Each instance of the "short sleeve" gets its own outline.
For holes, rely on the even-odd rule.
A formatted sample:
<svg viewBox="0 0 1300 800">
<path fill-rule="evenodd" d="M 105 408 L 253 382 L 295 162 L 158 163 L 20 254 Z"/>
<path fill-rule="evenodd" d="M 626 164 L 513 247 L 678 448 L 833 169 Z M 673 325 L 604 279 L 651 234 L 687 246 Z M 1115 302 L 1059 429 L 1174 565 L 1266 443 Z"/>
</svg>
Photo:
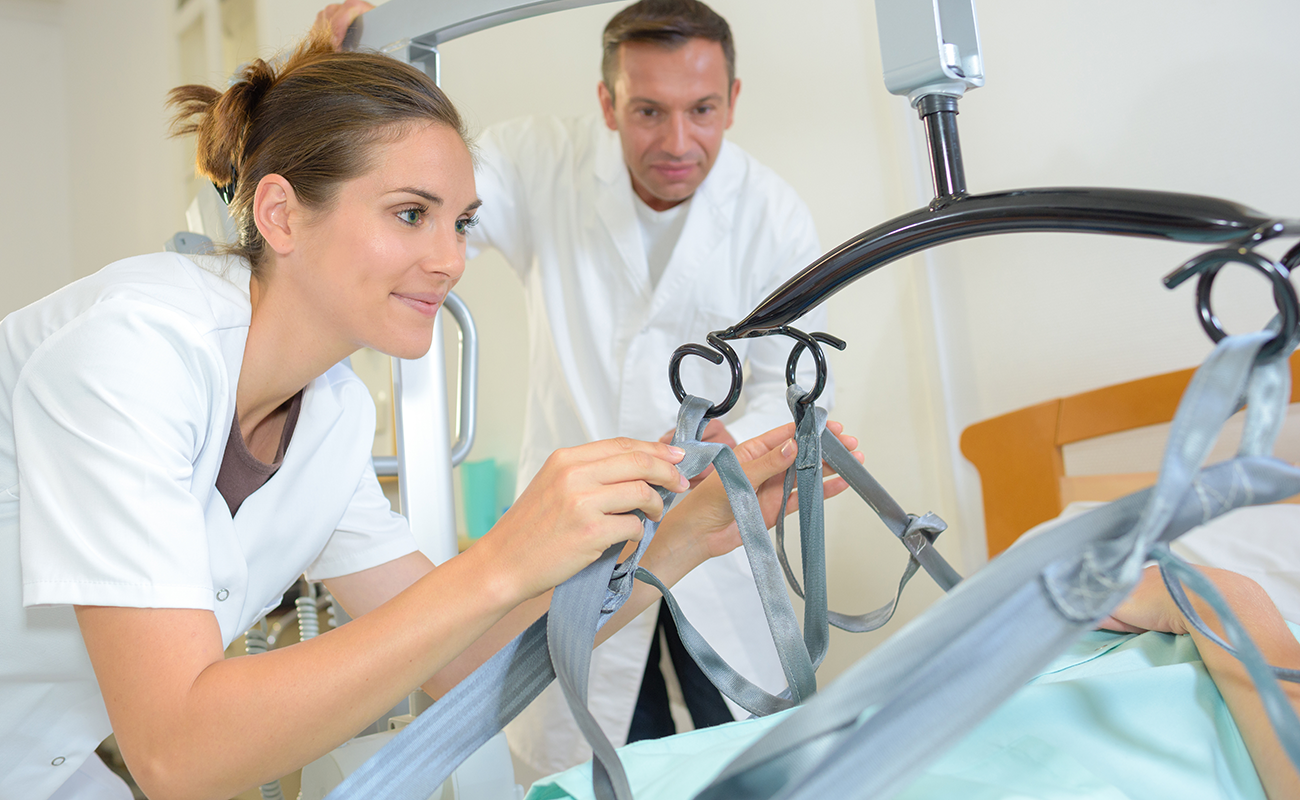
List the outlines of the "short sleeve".
<svg viewBox="0 0 1300 800">
<path fill-rule="evenodd" d="M 377 566 L 415 551 L 417 547 L 405 517 L 393 511 L 389 501 L 382 491 L 372 464 L 367 463 L 352 499 L 322 552 L 308 568 L 306 574 L 309 580 L 326 580 Z"/>
<path fill-rule="evenodd" d="M 205 342 L 190 320 L 177 312 L 123 299 L 102 302 L 48 338 L 27 362 L 14 388 L 13 407 L 19 486 L 20 548 L 24 606 L 74 604 L 211 609 L 213 601 L 203 503 L 192 492 L 197 453 L 211 443 L 213 414 L 224 416 L 228 401 L 228 380 L 219 350 Z"/>
</svg>

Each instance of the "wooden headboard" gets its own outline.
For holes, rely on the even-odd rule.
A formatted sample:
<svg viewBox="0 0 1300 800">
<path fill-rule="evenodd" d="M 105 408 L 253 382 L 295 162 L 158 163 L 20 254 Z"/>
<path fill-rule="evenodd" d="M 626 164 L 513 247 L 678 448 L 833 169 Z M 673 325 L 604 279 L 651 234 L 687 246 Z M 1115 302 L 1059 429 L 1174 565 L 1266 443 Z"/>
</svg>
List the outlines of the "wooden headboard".
<svg viewBox="0 0 1300 800">
<path fill-rule="evenodd" d="M 1057 516 L 1067 503 L 1077 500 L 1110 500 L 1154 483 L 1155 473 L 1071 477 L 1064 474 L 1063 446 L 1108 434 L 1169 422 L 1194 371 L 1186 369 L 1119 384 L 1041 403 L 972 425 L 964 430 L 959 443 L 964 456 L 976 466 L 981 478 L 989 558 L 1008 548 L 1027 529 Z M 1291 355 L 1292 402 L 1299 400 L 1296 383 L 1300 354 Z"/>
</svg>

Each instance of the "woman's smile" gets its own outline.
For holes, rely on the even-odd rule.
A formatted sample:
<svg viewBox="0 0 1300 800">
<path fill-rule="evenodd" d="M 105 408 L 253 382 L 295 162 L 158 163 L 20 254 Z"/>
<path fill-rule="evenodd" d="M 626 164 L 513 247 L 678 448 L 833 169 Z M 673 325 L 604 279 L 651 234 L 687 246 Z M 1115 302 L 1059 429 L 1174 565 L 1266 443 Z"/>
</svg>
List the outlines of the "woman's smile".
<svg viewBox="0 0 1300 800">
<path fill-rule="evenodd" d="M 446 297 L 446 292 L 416 292 L 400 293 L 394 292 L 392 296 L 422 314 L 429 317 L 435 316 Z"/>
</svg>

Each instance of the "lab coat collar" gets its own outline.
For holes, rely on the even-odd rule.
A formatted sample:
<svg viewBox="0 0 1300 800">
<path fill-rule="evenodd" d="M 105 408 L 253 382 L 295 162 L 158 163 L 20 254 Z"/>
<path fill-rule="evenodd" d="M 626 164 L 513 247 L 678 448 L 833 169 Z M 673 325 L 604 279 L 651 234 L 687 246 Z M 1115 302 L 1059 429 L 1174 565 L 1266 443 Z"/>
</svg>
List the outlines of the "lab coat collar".
<svg viewBox="0 0 1300 800">
<path fill-rule="evenodd" d="M 598 179 L 596 210 L 597 214 L 616 247 L 623 267 L 629 274 L 632 285 L 638 287 L 646 297 L 650 295 L 649 270 L 633 203 L 637 202 L 629 173 L 624 160 L 618 133 L 609 129 L 597 118 L 592 125 L 595 138 L 595 173 Z"/>
<path fill-rule="evenodd" d="M 227 436 L 236 410 L 236 395 L 251 317 L 251 270 L 244 259 L 230 256 L 188 256 L 198 268 L 205 282 L 205 291 L 218 329 L 229 382 L 229 417 L 225 424 Z M 331 389 L 330 372 L 318 377 L 306 386 L 295 434 L 301 430 L 305 437 L 315 437 L 314 426 L 334 426 L 345 410 Z"/>
</svg>

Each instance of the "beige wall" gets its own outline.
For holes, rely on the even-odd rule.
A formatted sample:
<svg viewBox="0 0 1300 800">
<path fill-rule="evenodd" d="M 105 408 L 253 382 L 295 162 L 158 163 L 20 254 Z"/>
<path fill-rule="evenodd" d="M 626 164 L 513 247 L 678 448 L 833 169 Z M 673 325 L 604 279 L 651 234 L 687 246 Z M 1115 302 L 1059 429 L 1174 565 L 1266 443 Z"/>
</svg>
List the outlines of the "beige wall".
<svg viewBox="0 0 1300 800">
<path fill-rule="evenodd" d="M 4 159 L 0 182 L 0 242 L 4 245 L 0 259 L 0 316 L 28 304 L 72 279 L 72 222 L 68 156 L 68 126 L 65 102 L 64 38 L 57 4 L 30 1 L 0 0 L 0 37 L 7 45 L 0 49 L 0 99 L 5 121 L 0 126 L 0 159 Z M 41 80 L 24 80 L 19 77 L 39 73 Z"/>
<path fill-rule="evenodd" d="M 862 436 L 869 467 L 910 512 L 937 511 L 953 525 L 940 547 L 964 570 L 976 569 L 984 557 L 977 480 L 954 448 L 961 427 L 983 418 L 1062 394 L 1196 363 L 1208 349 L 1191 310 L 1190 288 L 1168 293 L 1158 279 L 1197 249 L 1162 243 L 1056 235 L 1022 235 L 961 243 L 886 268 L 850 286 L 830 301 L 831 331 L 849 340 L 849 351 L 833 356 L 841 387 L 835 414 Z M 969 186 L 974 192 L 1033 185 L 1118 185 L 1221 195 L 1275 214 L 1297 217 L 1296 96 L 1286 67 L 1300 10 L 1291 0 L 1246 0 L 1232 4 L 1199 0 L 1068 0 L 1047 6 L 1030 0 L 1005 0 L 978 6 L 988 84 L 962 100 L 960 121 Z M 178 74 L 167 0 L 0 2 L 0 33 L 7 37 L 0 107 L 23 110 L 25 126 L 0 125 L 5 165 L 0 234 L 8 246 L 0 262 L 0 311 L 6 311 L 115 258 L 155 248 L 184 223 L 179 156 L 163 135 L 162 95 Z M 742 94 L 732 138 L 786 178 L 812 207 L 824 247 L 929 200 L 929 181 L 915 113 L 882 89 L 873 3 L 864 0 L 808 0 L 791 14 L 787 3 L 715 0 L 736 30 Z M 449 43 L 444 48 L 444 84 L 476 127 L 522 113 L 580 114 L 595 109 L 599 31 L 617 3 L 525 21 Z M 484 340 L 483 425 L 474 455 L 513 462 L 519 437 L 522 309 L 518 286 L 490 254 L 474 262 L 460 290 L 477 315 Z M 854 500 L 840 499 L 829 510 L 832 600 L 839 610 L 862 611 L 886 601 L 902 565 L 901 550 Z M 257 3 L 257 31 L 265 53 L 302 32 L 320 4 L 303 0 Z M 1256 280 L 1226 274 L 1218 299 L 1228 325 L 1240 329 L 1259 323 L 1265 303 Z M 826 669 L 832 676 L 878 639 L 838 637 Z M 908 619 L 937 595 L 920 576 L 899 613 Z"/>
</svg>

